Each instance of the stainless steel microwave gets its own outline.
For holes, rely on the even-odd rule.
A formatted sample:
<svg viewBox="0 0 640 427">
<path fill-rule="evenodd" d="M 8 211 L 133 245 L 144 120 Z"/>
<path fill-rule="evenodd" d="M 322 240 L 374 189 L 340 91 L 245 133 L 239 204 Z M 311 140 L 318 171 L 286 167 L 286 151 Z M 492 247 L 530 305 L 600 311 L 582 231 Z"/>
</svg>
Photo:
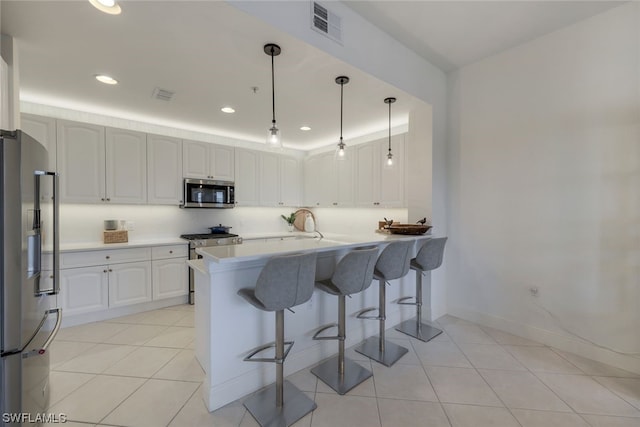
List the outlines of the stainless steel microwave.
<svg viewBox="0 0 640 427">
<path fill-rule="evenodd" d="M 234 182 L 199 179 L 184 178 L 184 203 L 181 207 L 188 208 L 233 208 L 235 205 Z"/>
</svg>

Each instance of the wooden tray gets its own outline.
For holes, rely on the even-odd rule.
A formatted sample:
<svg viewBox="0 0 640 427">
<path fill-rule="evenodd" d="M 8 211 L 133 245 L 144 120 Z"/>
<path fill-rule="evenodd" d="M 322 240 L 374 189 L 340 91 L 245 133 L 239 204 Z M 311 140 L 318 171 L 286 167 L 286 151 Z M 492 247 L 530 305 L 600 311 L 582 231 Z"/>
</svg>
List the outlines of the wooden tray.
<svg viewBox="0 0 640 427">
<path fill-rule="evenodd" d="M 416 235 L 424 234 L 432 227 L 431 226 L 411 224 L 393 224 L 387 229 L 393 234 Z"/>
</svg>

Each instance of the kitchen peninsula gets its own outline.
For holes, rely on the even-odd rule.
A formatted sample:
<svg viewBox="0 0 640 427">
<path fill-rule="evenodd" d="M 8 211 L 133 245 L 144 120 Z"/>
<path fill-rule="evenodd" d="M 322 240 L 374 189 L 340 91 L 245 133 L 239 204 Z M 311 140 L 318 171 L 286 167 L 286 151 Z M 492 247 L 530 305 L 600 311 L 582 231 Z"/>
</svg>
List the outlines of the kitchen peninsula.
<svg viewBox="0 0 640 427">
<path fill-rule="evenodd" d="M 316 276 L 318 280 L 330 277 L 336 264 L 346 253 L 357 247 L 378 246 L 380 250 L 387 244 L 397 239 L 410 239 L 417 242 L 414 252 L 420 247 L 420 242 L 431 237 L 430 235 L 404 236 L 371 233 L 367 235 L 328 235 L 320 239 L 301 234 L 291 239 L 250 241 L 237 245 L 203 248 L 197 250 L 203 259 L 187 261 L 195 274 L 195 299 L 196 355 L 206 374 L 203 386 L 203 396 L 208 409 L 212 411 L 275 381 L 275 370 L 271 364 L 243 362 L 243 357 L 253 349 L 274 341 L 274 315 L 257 310 L 236 294 L 239 289 L 254 286 L 263 267 L 271 257 L 295 253 L 316 252 L 318 256 Z M 285 322 L 285 339 L 296 341 L 285 363 L 285 376 L 311 366 L 335 353 L 335 346 L 332 342 L 311 340 L 313 333 L 322 326 L 337 321 L 337 301 L 321 292 L 315 292 L 310 301 L 293 309 L 295 313 L 287 312 Z M 412 295 L 415 290 L 415 275 L 410 274 L 392 282 L 387 289 L 387 325 L 393 326 L 416 315 L 413 307 L 393 304 L 400 296 Z M 378 332 L 378 322 L 355 320 L 348 322 L 346 345 L 351 346 Z M 374 283 L 369 289 L 347 300 L 347 316 L 351 317 L 362 308 L 378 306 L 378 286 Z"/>
</svg>

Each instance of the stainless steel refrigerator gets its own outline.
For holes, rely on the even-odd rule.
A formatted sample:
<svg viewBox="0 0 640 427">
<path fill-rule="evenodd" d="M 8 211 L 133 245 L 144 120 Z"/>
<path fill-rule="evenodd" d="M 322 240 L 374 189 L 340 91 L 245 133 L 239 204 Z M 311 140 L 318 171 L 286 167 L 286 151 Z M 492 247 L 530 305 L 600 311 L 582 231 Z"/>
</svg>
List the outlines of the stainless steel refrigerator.
<svg viewBox="0 0 640 427">
<path fill-rule="evenodd" d="M 60 327 L 62 314 L 56 303 L 59 285 L 58 181 L 56 172 L 47 171 L 47 151 L 42 145 L 28 135 L 20 131 L 0 131 L 0 336 L 1 350 L 0 383 L 1 387 L 0 404 L 0 425 L 14 425 L 42 420 L 49 403 L 49 347 Z M 43 256 L 52 256 L 51 271 L 42 271 L 43 243 L 51 248 Z M 47 217 L 47 224 L 43 229 L 43 217 Z M 54 196 L 40 196 L 46 193 Z"/>
</svg>

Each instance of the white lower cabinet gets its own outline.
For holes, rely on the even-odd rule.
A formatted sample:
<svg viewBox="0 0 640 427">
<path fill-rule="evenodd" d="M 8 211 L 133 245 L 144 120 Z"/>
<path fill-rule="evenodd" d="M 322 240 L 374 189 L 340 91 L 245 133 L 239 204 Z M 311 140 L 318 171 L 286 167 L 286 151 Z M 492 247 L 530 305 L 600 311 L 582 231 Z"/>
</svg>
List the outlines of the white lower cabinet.
<svg viewBox="0 0 640 427">
<path fill-rule="evenodd" d="M 91 267 L 77 268 L 60 270 L 60 292 L 58 296 L 58 300 L 63 310 L 64 316 L 67 316 L 107 309 L 109 304 L 108 291 L 108 266 L 93 266 Z"/>
<path fill-rule="evenodd" d="M 186 258 L 174 258 L 176 259 L 156 260 L 152 261 L 153 300 L 188 295 L 188 267 L 186 263 Z"/>
<path fill-rule="evenodd" d="M 152 300 L 151 285 L 151 262 L 143 262 L 120 264 L 114 264 L 109 267 L 109 307 L 116 307 L 147 302 Z"/>
<path fill-rule="evenodd" d="M 91 313 L 104 316 L 111 309 L 139 304 L 149 303 L 153 301 L 188 295 L 188 272 L 186 262 L 189 249 L 186 244 L 121 249 L 72 252 L 62 252 L 60 262 L 60 291 L 58 299 L 66 318 L 82 314 L 80 323 L 97 319 L 91 319 Z M 45 270 L 51 269 L 51 258 L 46 256 L 42 263 Z"/>
</svg>

